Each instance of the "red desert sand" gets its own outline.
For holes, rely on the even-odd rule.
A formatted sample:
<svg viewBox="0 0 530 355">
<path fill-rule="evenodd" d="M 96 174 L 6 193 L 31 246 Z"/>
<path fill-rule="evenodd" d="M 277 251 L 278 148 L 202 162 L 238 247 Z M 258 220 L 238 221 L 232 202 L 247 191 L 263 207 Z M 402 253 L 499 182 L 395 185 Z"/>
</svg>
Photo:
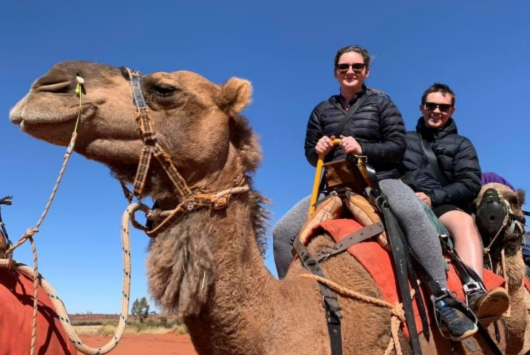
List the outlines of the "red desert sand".
<svg viewBox="0 0 530 355">
<path fill-rule="evenodd" d="M 123 336 L 118 346 L 110 352 L 110 355 L 197 355 L 191 342 L 189 335 L 176 335 L 172 334 L 154 335 L 130 335 L 128 334 Z M 82 340 L 91 347 L 95 347 L 103 345 L 109 341 L 111 337 L 91 336 L 81 336 Z M 77 355 L 83 355 L 79 351 Z"/>
</svg>

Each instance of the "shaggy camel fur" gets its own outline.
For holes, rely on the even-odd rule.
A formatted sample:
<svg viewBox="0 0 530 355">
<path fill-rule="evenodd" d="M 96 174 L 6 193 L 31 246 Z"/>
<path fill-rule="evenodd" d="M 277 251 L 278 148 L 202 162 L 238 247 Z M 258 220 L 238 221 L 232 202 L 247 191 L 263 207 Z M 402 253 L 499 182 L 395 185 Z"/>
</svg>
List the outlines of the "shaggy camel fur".
<svg viewBox="0 0 530 355">
<path fill-rule="evenodd" d="M 7 241 L 2 231 L 0 231 L 0 258 L 4 258 L 5 257 L 5 253 L 7 250 Z"/>
<path fill-rule="evenodd" d="M 505 228 L 499 237 L 501 242 L 491 249 L 492 270 L 497 274 L 504 277 L 504 273 L 506 274 L 507 288 L 510 298 L 510 309 L 506 318 L 508 339 L 507 344 L 506 354 L 518 354 L 522 349 L 525 342 L 525 333 L 528 321 L 528 316 L 525 298 L 526 290 L 524 286 L 525 268 L 523 260 L 521 246 L 523 235 L 520 230 L 516 228 L 513 233 L 509 234 L 509 228 Z M 497 183 L 491 183 L 483 186 L 475 202 L 476 207 L 479 204 L 485 191 L 490 188 L 496 189 L 510 205 L 514 214 L 523 218 L 522 206 L 525 202 L 525 192 L 521 190 L 514 191 L 505 185 Z M 504 247 L 506 270 L 503 272 L 501 259 L 501 251 Z M 489 258 L 486 258 L 484 262 L 489 263 Z"/>
<path fill-rule="evenodd" d="M 315 281 L 299 276 L 308 272 L 296 262 L 285 279 L 278 282 L 263 264 L 263 243 L 265 212 L 261 206 L 265 200 L 253 189 L 248 193 L 241 195 L 224 210 L 199 210 L 188 214 L 152 242 L 147 262 L 150 294 L 163 309 L 183 314 L 197 352 L 202 355 L 211 354 L 253 355 L 272 354 L 330 354 L 329 340 L 321 295 Z M 239 112 L 249 104 L 252 88 L 249 81 L 233 78 L 222 85 L 216 85 L 194 73 L 181 71 L 171 73 L 157 72 L 144 77 L 142 85 L 158 139 L 192 189 L 211 191 L 225 190 L 242 177 L 251 185 L 250 175 L 257 169 L 260 159 L 260 149 L 255 135 Z M 74 93 L 76 73 L 84 78 L 86 92 L 76 151 L 90 159 L 106 164 L 117 178 L 131 183 L 135 175 L 142 143 L 129 83 L 120 69 L 105 65 L 82 62 L 64 62 L 57 65 L 32 85 L 30 92 L 11 110 L 10 119 L 26 133 L 53 144 L 68 145 L 77 114 L 78 99 Z M 343 313 L 342 325 L 344 354 L 384 354 L 390 340 L 390 310 L 340 296 Z M 323 268 L 328 277 L 345 287 L 381 299 L 380 291 L 365 269 L 351 255 L 342 254 L 323 263 Z M 145 193 L 155 198 L 163 209 L 172 209 L 178 204 L 179 197 L 157 162 L 153 162 Z M 450 344 L 432 327 L 430 340 L 421 337 L 424 354 L 450 354 Z M 476 351 L 463 344 L 456 344 L 460 354 L 490 354 L 481 337 L 471 340 L 477 347 Z M 331 244 L 329 236 L 321 235 L 312 240 L 308 249 L 313 252 Z M 411 350 L 404 336 L 400 333 L 402 352 L 410 355 Z M 505 348 L 503 340 L 499 347 Z"/>
</svg>

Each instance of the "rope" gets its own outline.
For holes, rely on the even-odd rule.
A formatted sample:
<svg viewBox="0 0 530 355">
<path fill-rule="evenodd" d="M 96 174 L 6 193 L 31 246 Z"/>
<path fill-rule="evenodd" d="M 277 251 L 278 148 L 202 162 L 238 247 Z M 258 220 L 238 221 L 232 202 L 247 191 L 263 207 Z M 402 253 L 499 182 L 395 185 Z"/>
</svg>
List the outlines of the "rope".
<svg viewBox="0 0 530 355">
<path fill-rule="evenodd" d="M 58 314 L 62 324 L 67 334 L 78 350 L 86 354 L 94 355 L 105 354 L 114 348 L 118 343 L 124 331 L 128 313 L 130 282 L 131 270 L 130 272 L 129 220 L 130 208 L 135 206 L 130 204 L 122 219 L 122 239 L 124 255 L 124 298 L 122 302 L 122 313 L 116 334 L 112 340 L 104 346 L 98 349 L 89 347 L 83 344 L 75 332 L 68 318 L 67 312 L 52 286 L 38 273 L 38 265 L 37 250 L 33 237 L 37 233 L 47 214 L 50 208 L 60 184 L 74 148 L 77 136 L 77 132 L 82 112 L 82 103 L 84 78 L 76 76 L 77 84 L 75 92 L 79 97 L 79 110 L 73 133 L 65 154 L 63 163 L 54 187 L 42 214 L 34 227 L 27 230 L 14 245 L 9 248 L 6 252 L 6 259 L 0 259 L 0 267 L 13 268 L 34 279 L 34 306 L 32 332 L 30 355 L 34 355 L 35 351 L 37 332 L 38 298 L 38 287 L 40 282 L 48 294 Z M 33 269 L 23 264 L 17 263 L 13 261 L 13 251 L 26 242 L 29 238 L 33 255 Z"/>
<path fill-rule="evenodd" d="M 30 355 L 34 355 L 37 329 L 38 299 L 38 290 L 39 280 L 37 251 L 33 237 L 38 232 L 40 227 L 48 213 L 64 174 L 67 165 L 70 159 L 75 143 L 77 136 L 77 129 L 82 111 L 82 90 L 81 86 L 84 82 L 83 78 L 77 77 L 78 85 L 77 83 L 76 92 L 79 96 L 79 111 L 74 130 L 65 154 L 63 163 L 54 187 L 42 214 L 34 227 L 27 230 L 25 234 L 18 240 L 16 244 L 10 247 L 5 253 L 8 259 L 8 264 L 12 265 L 13 251 L 24 243 L 29 239 L 31 243 L 33 256 L 33 273 L 32 273 L 34 280 L 34 308 L 31 347 Z"/>
<path fill-rule="evenodd" d="M 63 163 L 54 187 L 42 214 L 34 227 L 27 230 L 25 234 L 18 240 L 16 244 L 11 247 L 6 251 L 6 255 L 10 255 L 11 259 L 13 251 L 25 242 L 28 238 L 32 238 L 34 234 L 38 233 L 40 226 L 43 222 L 50 208 L 60 184 L 74 148 L 77 135 L 78 126 L 82 112 L 82 97 L 83 95 L 82 86 L 85 80 L 78 76 L 76 78 L 78 82 L 75 92 L 79 97 L 79 110 L 78 115 L 73 133 L 65 154 Z M 36 250 L 33 257 L 36 258 Z"/>
<path fill-rule="evenodd" d="M 35 294 L 37 294 L 38 286 L 40 282 L 48 295 L 63 327 L 70 340 L 78 350 L 84 354 L 91 355 L 102 355 L 108 353 L 116 347 L 124 333 L 127 321 L 130 298 L 131 264 L 130 239 L 129 228 L 130 216 L 138 209 L 139 205 L 134 203 L 128 206 L 122 217 L 122 231 L 121 236 L 123 248 L 123 260 L 124 268 L 122 305 L 119 323 L 113 338 L 106 344 L 99 348 L 92 348 L 82 342 L 76 333 L 69 319 L 64 304 L 50 283 L 44 279 L 41 275 L 35 273 L 36 267 L 32 268 L 26 265 L 14 262 L 11 267 L 35 280 Z M 11 264 L 11 260 L 7 259 L 0 259 L 0 268 L 9 268 Z M 38 297 L 34 297 L 34 325 L 36 325 Z M 33 330 L 31 345 L 31 354 L 34 354 L 36 334 Z M 29 237 L 30 243 L 34 246 L 33 238 Z"/>
<path fill-rule="evenodd" d="M 398 337 L 401 324 L 405 322 L 405 315 L 402 304 L 392 304 L 386 301 L 365 295 L 355 291 L 347 289 L 332 281 L 316 275 L 310 274 L 304 274 L 298 276 L 313 279 L 318 282 L 327 286 L 335 292 L 344 296 L 357 299 L 364 302 L 374 304 L 381 307 L 389 308 L 391 313 L 391 334 L 392 336 L 384 355 L 389 355 L 395 347 L 396 355 L 402 355 L 402 351 Z"/>
<path fill-rule="evenodd" d="M 509 280 L 508 276 L 507 269 L 505 254 L 505 250 L 504 245 L 501 250 L 501 264 L 503 277 L 505 281 L 505 287 L 508 292 L 509 290 Z M 509 318 L 511 315 L 511 304 L 508 309 L 505 313 L 505 317 Z"/>
<path fill-rule="evenodd" d="M 491 248 L 494 243 L 499 235 L 500 235 L 501 231 L 503 231 L 507 224 L 509 219 L 509 213 L 507 213 L 503 221 L 503 223 L 501 227 L 499 229 L 496 234 L 487 247 L 484 248 L 483 252 L 485 255 L 489 255 Z"/>
</svg>

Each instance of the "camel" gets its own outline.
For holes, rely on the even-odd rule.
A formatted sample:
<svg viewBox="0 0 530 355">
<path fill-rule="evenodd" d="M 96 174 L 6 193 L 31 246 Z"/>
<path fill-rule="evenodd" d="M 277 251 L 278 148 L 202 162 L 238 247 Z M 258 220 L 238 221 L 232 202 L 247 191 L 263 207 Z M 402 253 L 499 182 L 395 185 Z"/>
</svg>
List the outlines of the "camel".
<svg viewBox="0 0 530 355">
<path fill-rule="evenodd" d="M 521 350 L 521 354 L 526 354 L 530 353 L 530 327 L 528 326 L 527 326 L 525 334 L 524 346 L 522 352 Z M 525 299 L 527 314 L 527 324 L 530 323 L 530 292 L 526 289 L 525 295 Z M 530 232 L 526 232 L 526 239 L 530 238 Z M 526 277 L 528 278 L 528 274 Z"/>
<path fill-rule="evenodd" d="M 330 355 L 330 343 L 321 295 L 316 280 L 300 276 L 308 274 L 299 261 L 295 262 L 285 279 L 278 281 L 263 264 L 267 213 L 263 206 L 267 200 L 252 187 L 251 177 L 259 166 L 261 154 L 257 136 L 240 113 L 250 102 L 252 88 L 249 81 L 233 77 L 220 86 L 193 72 L 179 71 L 170 73 L 158 72 L 143 77 L 142 86 L 157 139 L 192 190 L 214 192 L 234 187 L 237 180 L 250 186 L 249 192 L 239 195 L 224 209 L 197 209 L 188 213 L 151 241 L 147 261 L 149 291 L 156 304 L 167 312 L 176 312 L 183 316 L 197 352 L 201 355 L 231 354 L 236 355 L 293 354 Z M 29 92 L 11 111 L 10 120 L 29 135 L 53 144 L 64 146 L 68 144 L 77 116 L 76 75 L 83 76 L 85 94 L 76 150 L 79 154 L 108 166 L 115 178 L 127 182 L 133 182 L 143 145 L 130 85 L 123 70 L 111 66 L 85 62 L 64 62 L 56 65 L 46 74 L 33 83 Z M 391 339 L 390 309 L 341 296 L 343 354 L 384 354 Z M 346 252 L 324 262 L 322 266 L 328 278 L 351 290 L 382 299 L 381 292 L 362 265 Z M 152 196 L 163 210 L 171 210 L 179 203 L 180 197 L 158 162 L 153 160 L 151 170 L 145 185 L 144 194 Z M 430 339 L 420 336 L 423 354 L 451 354 L 451 344 L 432 326 Z M 491 354 L 482 338 L 478 336 L 471 340 L 474 346 L 461 343 L 455 345 L 458 354 Z M 330 237 L 322 233 L 311 240 L 308 248 L 311 253 L 332 245 Z M 411 348 L 404 335 L 400 333 L 400 343 L 403 354 L 412 354 Z M 501 340 L 499 348 L 506 349 L 505 341 Z"/>
<path fill-rule="evenodd" d="M 507 335 L 510 339 L 507 344 L 507 353 L 517 354 L 526 342 L 526 348 L 530 347 L 530 342 L 525 341 L 525 331 L 527 330 L 528 318 L 526 303 L 525 299 L 527 292 L 524 285 L 525 267 L 523 260 L 521 246 L 523 235 L 522 231 L 517 228 L 511 234 L 509 228 L 505 228 L 499 237 L 501 241 L 498 245 L 492 248 L 490 254 L 491 255 L 492 269 L 498 275 L 505 277 L 507 284 L 507 288 L 510 298 L 510 307 L 509 314 L 506 318 L 508 330 Z M 516 216 L 523 217 L 522 205 L 525 203 L 525 192 L 520 189 L 514 192 L 511 188 L 499 183 L 490 183 L 483 186 L 475 202 L 476 207 L 482 199 L 484 192 L 491 187 L 497 190 L 510 205 L 513 212 Z M 501 251 L 504 247 L 506 270 L 503 270 L 501 255 Z M 487 264 L 489 258 L 485 258 Z"/>
<path fill-rule="evenodd" d="M 4 235 L 2 231 L 0 229 L 0 258 L 4 258 L 5 256 L 5 252 L 7 251 L 8 245 L 7 240 Z"/>
</svg>

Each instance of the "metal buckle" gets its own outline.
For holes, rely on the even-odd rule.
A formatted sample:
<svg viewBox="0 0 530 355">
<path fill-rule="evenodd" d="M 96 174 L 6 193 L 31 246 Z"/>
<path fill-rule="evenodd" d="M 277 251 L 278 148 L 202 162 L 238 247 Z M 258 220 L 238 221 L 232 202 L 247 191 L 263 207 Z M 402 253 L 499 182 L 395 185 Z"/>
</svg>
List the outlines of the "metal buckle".
<svg viewBox="0 0 530 355">
<path fill-rule="evenodd" d="M 138 210 L 143 211 L 146 217 L 146 218 L 151 211 L 148 206 L 145 205 L 140 203 L 131 203 L 128 208 L 128 211 L 132 225 L 136 228 L 140 230 L 142 230 L 146 232 L 150 230 L 149 228 L 136 221 L 135 214 Z"/>
<path fill-rule="evenodd" d="M 467 306 L 469 303 L 469 295 L 474 292 L 481 291 L 485 291 L 481 284 L 475 281 L 468 283 L 463 285 L 463 289 L 465 296 L 465 302 Z"/>
<path fill-rule="evenodd" d="M 482 290 L 482 288 L 480 284 L 478 282 L 474 281 L 463 285 L 463 289 L 466 294 L 470 293 L 475 291 Z"/>
</svg>

